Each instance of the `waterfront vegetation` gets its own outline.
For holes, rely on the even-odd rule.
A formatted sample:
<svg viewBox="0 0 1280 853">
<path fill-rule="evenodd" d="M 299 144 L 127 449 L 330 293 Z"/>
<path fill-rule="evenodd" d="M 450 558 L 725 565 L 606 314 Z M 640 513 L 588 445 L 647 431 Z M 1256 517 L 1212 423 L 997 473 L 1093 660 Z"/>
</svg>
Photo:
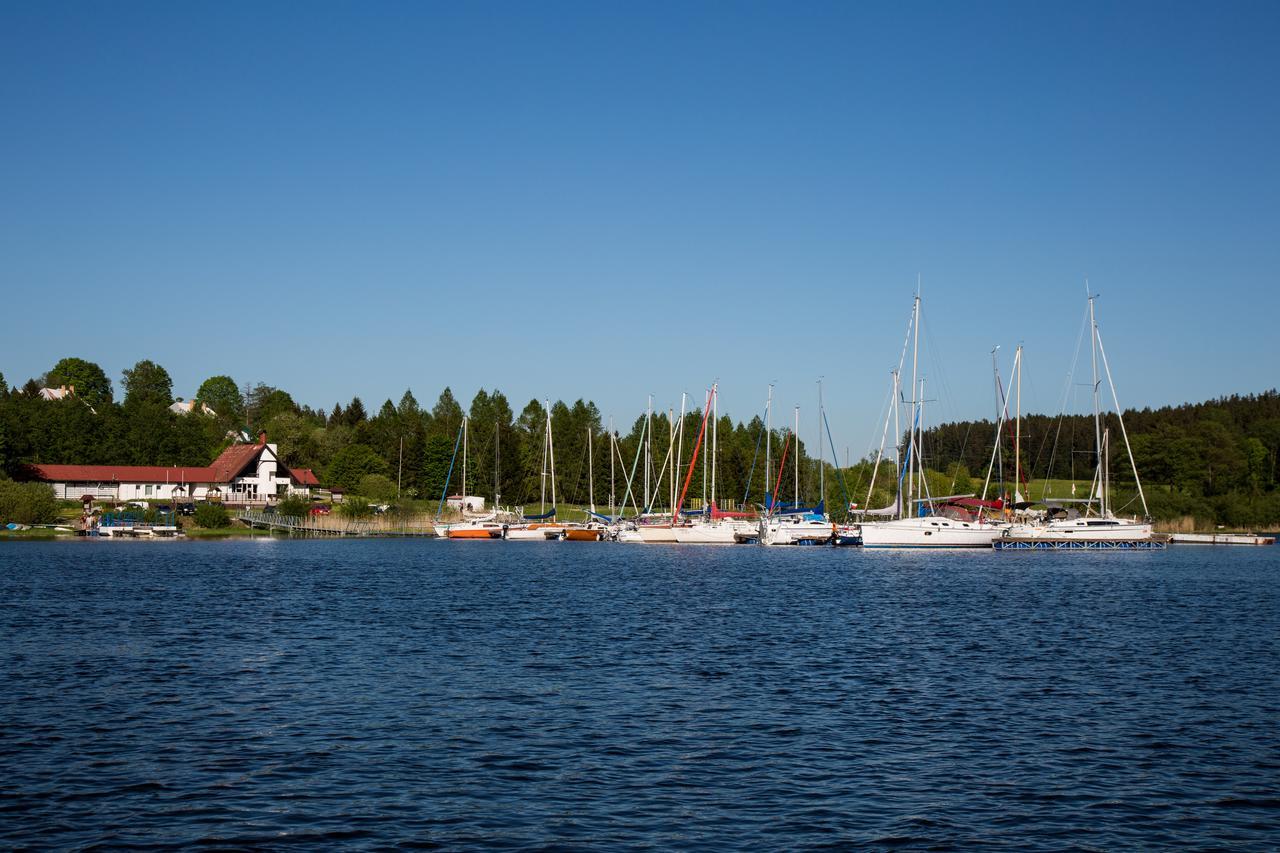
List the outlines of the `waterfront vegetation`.
<svg viewBox="0 0 1280 853">
<path fill-rule="evenodd" d="M 435 512 L 442 494 L 462 492 L 460 464 L 445 484 L 464 412 L 469 416 L 470 454 L 466 492 L 492 499 L 496 483 L 502 504 L 537 512 L 542 494 L 544 403 L 532 399 L 517 412 L 499 390 L 480 390 L 465 409 L 448 387 L 426 408 L 410 391 L 369 411 L 360 397 L 326 410 L 298 404 L 286 390 L 266 385 L 242 388 L 228 376 L 213 376 L 202 384 L 195 399 L 216 415 L 171 413 L 172 382 L 162 366 L 146 360 L 123 372 L 120 400 L 102 368 L 81 358 L 66 358 L 42 377 L 11 389 L 0 375 L 0 467 L 8 477 L 21 480 L 26 463 L 169 465 L 206 466 L 236 436 L 265 431 L 289 467 L 314 469 L 324 485 L 347 492 L 347 518 L 368 517 L 374 504 L 391 504 L 397 514 Z M 1197 526 L 1266 527 L 1280 523 L 1277 457 L 1280 452 L 1280 394 L 1274 391 L 1124 414 L 1152 514 L 1163 521 L 1193 519 Z M 614 500 L 621 505 L 627 476 L 642 440 L 645 416 L 621 424 L 613 452 L 599 409 L 581 399 L 550 404 L 557 463 L 557 493 L 561 506 L 610 503 L 610 460 L 614 463 Z M 1020 490 L 1027 498 L 1069 497 L 1074 481 L 1077 497 L 1089 494 L 1094 436 L 1092 416 L 1029 416 L 1022 420 L 1022 467 L 1035 478 Z M 990 420 L 944 424 L 925 431 L 923 442 L 931 495 L 982 492 L 996 426 Z M 764 479 L 761 417 L 742 422 L 719 416 L 718 502 L 724 509 L 763 501 Z M 892 461 L 884 461 L 869 493 L 873 464 L 865 459 L 845 469 L 828 465 L 824 497 L 834 518 L 844 519 L 845 496 L 862 506 L 890 505 L 896 478 Z M 53 521 L 58 507 L 35 495 L 39 487 L 5 483 L 0 491 L 0 521 Z M 1111 415 L 1113 504 L 1117 512 L 1141 512 L 1116 418 Z M 801 493 L 808 503 L 818 499 L 817 452 L 802 441 Z M 672 432 L 666 413 L 654 415 L 652 439 L 656 469 L 662 466 Z M 687 464 L 700 427 L 701 410 L 691 403 L 678 456 Z M 1013 492 L 1013 454 L 1006 439 L 1002 483 L 993 483 L 991 496 Z M 39 398 L 40 387 L 76 386 L 76 395 L 52 402 Z M 693 472 L 690 506 L 700 506 L 705 452 Z M 796 451 L 793 438 L 781 493 L 790 500 Z M 593 432 L 594 495 L 588 493 L 587 430 Z M 279 513 L 302 515 L 308 508 L 302 502 L 278 506 Z M 669 468 L 654 504 L 668 504 Z M 787 433 L 779 428 L 774 436 L 774 466 Z M 626 509 L 644 503 L 633 493 Z"/>
</svg>

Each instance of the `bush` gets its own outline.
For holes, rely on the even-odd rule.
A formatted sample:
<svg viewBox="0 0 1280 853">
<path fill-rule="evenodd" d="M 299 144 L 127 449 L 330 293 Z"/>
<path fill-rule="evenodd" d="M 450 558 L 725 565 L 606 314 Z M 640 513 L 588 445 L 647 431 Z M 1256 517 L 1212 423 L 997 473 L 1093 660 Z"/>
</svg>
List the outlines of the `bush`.
<svg viewBox="0 0 1280 853">
<path fill-rule="evenodd" d="M 337 507 L 337 511 L 344 517 L 354 519 L 362 519 L 371 517 L 373 513 L 372 509 L 368 501 L 358 497 L 348 497 L 344 502 Z"/>
<path fill-rule="evenodd" d="M 197 525 L 202 528 L 214 529 L 223 528 L 230 526 L 230 517 L 225 508 L 219 504 L 201 503 L 196 506 L 194 518 Z"/>
<path fill-rule="evenodd" d="M 374 473 L 365 475 L 360 479 L 357 491 L 359 495 L 380 502 L 387 502 L 393 499 L 396 493 L 395 483 L 386 475 Z"/>
<path fill-rule="evenodd" d="M 51 523 L 57 520 L 59 504 L 51 487 L 40 483 L 18 483 L 10 481 L 0 481 L 0 523 L 38 524 Z"/>
<path fill-rule="evenodd" d="M 278 503 L 275 510 L 277 514 L 290 517 L 301 518 L 308 516 L 311 506 L 309 499 L 305 497 L 297 495 L 288 495 Z"/>
</svg>

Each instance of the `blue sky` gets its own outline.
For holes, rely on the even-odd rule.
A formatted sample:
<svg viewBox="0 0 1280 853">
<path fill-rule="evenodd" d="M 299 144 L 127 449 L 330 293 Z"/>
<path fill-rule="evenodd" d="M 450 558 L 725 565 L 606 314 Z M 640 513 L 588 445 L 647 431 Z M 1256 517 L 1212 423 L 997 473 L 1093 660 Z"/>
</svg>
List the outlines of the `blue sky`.
<svg viewBox="0 0 1280 853">
<path fill-rule="evenodd" d="M 605 413 L 629 419 L 652 392 L 664 407 L 720 378 L 723 409 L 745 419 L 761 408 L 767 382 L 776 381 L 779 412 L 799 402 L 810 415 L 821 375 L 837 440 L 858 447 L 869 440 L 899 348 L 918 274 L 923 282 L 928 379 L 939 396 L 931 420 L 991 412 L 990 348 L 1026 344 L 1026 407 L 1056 412 L 1078 332 L 1088 276 L 1125 405 L 1156 405 L 1274 387 L 1280 250 L 1279 6 L 1274 3 L 1184 4 L 723 3 L 5 4 L 0 14 L 0 281 L 5 315 L 0 371 L 18 383 L 71 353 L 99 362 L 114 376 L 142 357 L 164 363 L 183 396 L 214 372 L 287 388 L 299 401 L 326 407 L 359 393 L 371 407 L 409 387 L 428 404 L 446 383 L 466 400 L 480 387 L 501 387 L 517 408 L 531 397 L 596 399 Z"/>
</svg>

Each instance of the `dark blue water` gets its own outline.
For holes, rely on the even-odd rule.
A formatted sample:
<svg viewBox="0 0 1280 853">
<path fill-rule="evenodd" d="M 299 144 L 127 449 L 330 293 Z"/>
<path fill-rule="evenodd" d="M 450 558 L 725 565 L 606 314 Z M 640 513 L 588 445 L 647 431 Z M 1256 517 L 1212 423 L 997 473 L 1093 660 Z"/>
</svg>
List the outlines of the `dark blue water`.
<svg viewBox="0 0 1280 853">
<path fill-rule="evenodd" d="M 1149 554 L 863 553 L 855 550 L 546 543 L 247 541 L 216 543 L 11 543 L 1 546 L 0 847 L 157 844 L 363 846 L 787 849 L 814 846 L 1093 849 L 1280 845 L 1280 549 L 1185 549 Z"/>
</svg>

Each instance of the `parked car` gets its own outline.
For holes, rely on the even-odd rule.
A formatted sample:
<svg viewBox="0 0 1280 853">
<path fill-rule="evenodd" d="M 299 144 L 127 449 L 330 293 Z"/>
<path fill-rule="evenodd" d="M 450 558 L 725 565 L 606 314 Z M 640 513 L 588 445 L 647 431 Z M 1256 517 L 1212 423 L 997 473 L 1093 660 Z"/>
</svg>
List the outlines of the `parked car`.
<svg viewBox="0 0 1280 853">
<path fill-rule="evenodd" d="M 178 504 L 177 510 L 178 514 L 185 516 L 194 516 L 195 512 L 195 507 L 194 503 Z"/>
<path fill-rule="evenodd" d="M 309 512 L 313 515 L 329 515 L 331 512 L 331 508 L 327 505 L 321 504 L 312 507 Z"/>
</svg>

